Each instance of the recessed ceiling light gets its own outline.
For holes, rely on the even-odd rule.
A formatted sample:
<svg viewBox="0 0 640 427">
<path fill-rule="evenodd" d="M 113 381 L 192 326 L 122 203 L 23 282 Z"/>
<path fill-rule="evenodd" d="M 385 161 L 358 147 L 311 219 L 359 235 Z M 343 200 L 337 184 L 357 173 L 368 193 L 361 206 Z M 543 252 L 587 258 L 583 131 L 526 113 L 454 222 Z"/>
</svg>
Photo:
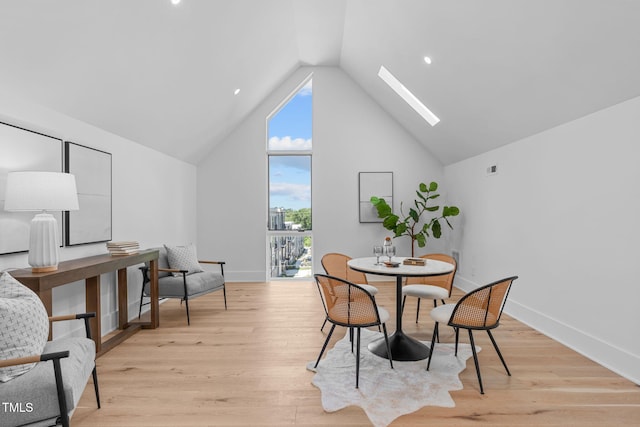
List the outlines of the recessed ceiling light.
<svg viewBox="0 0 640 427">
<path fill-rule="evenodd" d="M 234 94 L 234 95 L 238 95 L 240 93 L 240 89 L 239 88 L 235 89 Z"/>
<path fill-rule="evenodd" d="M 431 58 L 427 56 L 426 56 L 423 58 L 425 63 L 427 64 L 431 64 L 432 62 Z"/>
<path fill-rule="evenodd" d="M 384 81 L 419 114 L 432 126 L 435 126 L 440 120 L 437 116 L 430 111 L 426 106 L 393 75 L 382 65 L 379 70 L 378 76 Z"/>
<path fill-rule="evenodd" d="M 182 1 L 180 0 L 171 0 L 171 2 L 173 5 L 177 5 Z"/>
</svg>

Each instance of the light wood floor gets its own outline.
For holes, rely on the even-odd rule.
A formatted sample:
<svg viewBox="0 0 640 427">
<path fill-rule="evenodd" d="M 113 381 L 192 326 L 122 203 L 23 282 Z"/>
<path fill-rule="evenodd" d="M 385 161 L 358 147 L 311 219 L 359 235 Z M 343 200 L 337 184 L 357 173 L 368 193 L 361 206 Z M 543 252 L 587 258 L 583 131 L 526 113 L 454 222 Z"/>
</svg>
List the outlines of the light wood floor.
<svg viewBox="0 0 640 427">
<path fill-rule="evenodd" d="M 355 426 L 371 425 L 361 408 L 352 407 L 333 413 L 325 413 L 321 407 L 320 392 L 311 383 L 313 374 L 305 369 L 306 363 L 316 358 L 325 337 L 319 329 L 324 316 L 317 290 L 312 282 L 273 282 L 269 283 L 231 283 L 227 284 L 229 309 L 224 311 L 221 292 L 191 301 L 191 326 L 187 326 L 183 307 L 175 299 L 161 305 L 161 328 L 154 330 L 143 330 L 97 360 L 102 409 L 97 410 L 92 385 L 87 386 L 72 420 L 73 426 Z M 486 334 L 477 334 L 477 344 L 484 348 L 479 356 L 486 394 L 480 395 L 472 359 L 461 376 L 464 390 L 452 392 L 456 408 L 427 407 L 397 419 L 391 426 L 463 426 L 467 425 L 590 426 L 640 425 L 640 391 L 639 387 L 505 315 L 502 323 L 494 334 L 514 376 L 507 376 Z M 427 312 L 421 313 L 420 324 L 414 324 L 415 302 L 411 301 L 405 310 L 404 329 L 421 340 L 429 340 L 433 327 Z M 394 312 L 394 285 L 379 284 L 378 303 Z M 442 327 L 441 340 L 453 341 L 453 333 Z M 336 331 L 336 340 L 345 334 Z M 462 293 L 454 292 L 454 301 Z"/>
</svg>

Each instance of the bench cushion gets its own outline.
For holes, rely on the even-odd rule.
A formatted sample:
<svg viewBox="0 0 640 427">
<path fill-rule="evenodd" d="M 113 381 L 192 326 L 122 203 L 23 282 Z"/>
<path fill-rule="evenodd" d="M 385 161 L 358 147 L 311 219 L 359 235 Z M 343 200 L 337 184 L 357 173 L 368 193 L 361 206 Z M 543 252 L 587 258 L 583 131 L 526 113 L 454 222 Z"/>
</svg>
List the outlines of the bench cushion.
<svg viewBox="0 0 640 427">
<path fill-rule="evenodd" d="M 0 402 L 7 402 L 22 403 L 23 409 L 27 403 L 32 403 L 32 412 L 5 411 L 0 406 L 0 412 L 3 426 L 14 426 L 33 423 L 44 420 L 55 420 L 59 415 L 59 411 L 53 361 L 39 362 L 35 368 L 7 383 L 0 383 Z M 69 414 L 71 416 L 82 394 L 95 365 L 95 344 L 93 340 L 80 337 L 70 337 L 48 342 L 45 347 L 43 353 L 50 353 L 69 350 L 70 357 L 61 359 L 61 367 Z"/>
<path fill-rule="evenodd" d="M 219 273 L 212 271 L 206 271 L 198 273 L 192 274 L 186 276 L 187 288 L 188 297 L 194 297 L 208 293 L 222 288 L 225 282 L 223 276 Z M 159 296 L 163 297 L 169 297 L 182 298 L 184 294 L 183 278 L 181 274 L 179 277 L 167 276 L 158 279 Z M 149 295 L 149 283 L 145 283 L 145 294 Z"/>
</svg>

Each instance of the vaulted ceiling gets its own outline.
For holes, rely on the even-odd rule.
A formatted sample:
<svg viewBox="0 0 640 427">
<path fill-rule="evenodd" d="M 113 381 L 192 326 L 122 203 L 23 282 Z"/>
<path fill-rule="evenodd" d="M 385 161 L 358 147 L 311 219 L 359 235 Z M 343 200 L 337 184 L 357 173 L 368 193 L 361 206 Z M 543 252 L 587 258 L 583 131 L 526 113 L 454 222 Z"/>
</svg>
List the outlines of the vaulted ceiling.
<svg viewBox="0 0 640 427">
<path fill-rule="evenodd" d="M 640 2 L 631 0 L 184 0 L 176 6 L 168 0 L 1 0 L 0 5 L 0 91 L 9 92 L 194 164 L 220 142 L 274 89 L 301 65 L 339 66 L 383 108 L 445 164 L 456 162 L 640 95 Z M 429 126 L 376 75 L 382 64 L 442 120 L 434 127 Z M 430 66 L 423 61 L 424 55 L 433 59 Z"/>
</svg>

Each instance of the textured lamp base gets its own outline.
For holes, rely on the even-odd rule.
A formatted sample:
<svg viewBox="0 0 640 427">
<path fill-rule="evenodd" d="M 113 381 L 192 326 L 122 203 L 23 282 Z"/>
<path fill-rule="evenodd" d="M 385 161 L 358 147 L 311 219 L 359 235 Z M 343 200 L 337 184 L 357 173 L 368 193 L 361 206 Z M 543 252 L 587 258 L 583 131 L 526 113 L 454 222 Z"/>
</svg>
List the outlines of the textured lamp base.
<svg viewBox="0 0 640 427">
<path fill-rule="evenodd" d="M 57 235 L 57 220 L 50 214 L 45 212 L 35 215 L 31 222 L 28 263 L 32 268 L 32 273 L 39 273 L 55 271 L 58 269 L 58 251 L 59 241 Z"/>
</svg>

